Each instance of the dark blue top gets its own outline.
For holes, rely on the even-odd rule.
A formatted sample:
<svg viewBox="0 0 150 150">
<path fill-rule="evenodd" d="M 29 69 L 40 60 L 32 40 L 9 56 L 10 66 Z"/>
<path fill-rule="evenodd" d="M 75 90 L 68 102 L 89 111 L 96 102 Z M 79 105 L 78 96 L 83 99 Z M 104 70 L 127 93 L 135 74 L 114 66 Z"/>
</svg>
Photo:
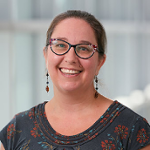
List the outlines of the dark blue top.
<svg viewBox="0 0 150 150">
<path fill-rule="evenodd" d="M 150 144 L 150 126 L 145 119 L 140 116 L 128 108 L 116 101 L 114 101 L 102 116 L 89 128 L 85 131 L 79 134 L 72 136 L 68 136 L 62 135 L 56 132 L 51 126 L 48 121 L 46 117 L 45 110 L 45 102 L 34 107 L 27 111 L 17 114 L 10 122 L 0 133 L 0 138 L 6 150 L 137 150 L 142 148 L 149 144 Z"/>
</svg>

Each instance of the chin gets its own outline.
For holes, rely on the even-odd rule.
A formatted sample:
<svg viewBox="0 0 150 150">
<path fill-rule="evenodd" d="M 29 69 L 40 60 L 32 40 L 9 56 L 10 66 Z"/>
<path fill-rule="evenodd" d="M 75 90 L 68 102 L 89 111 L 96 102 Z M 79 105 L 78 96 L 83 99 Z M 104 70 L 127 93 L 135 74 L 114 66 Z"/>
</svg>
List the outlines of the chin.
<svg viewBox="0 0 150 150">
<path fill-rule="evenodd" d="M 62 91 L 67 92 L 74 92 L 80 89 L 78 88 L 81 87 L 73 84 L 67 85 L 69 84 L 65 85 L 64 85 L 61 87 Z"/>
</svg>

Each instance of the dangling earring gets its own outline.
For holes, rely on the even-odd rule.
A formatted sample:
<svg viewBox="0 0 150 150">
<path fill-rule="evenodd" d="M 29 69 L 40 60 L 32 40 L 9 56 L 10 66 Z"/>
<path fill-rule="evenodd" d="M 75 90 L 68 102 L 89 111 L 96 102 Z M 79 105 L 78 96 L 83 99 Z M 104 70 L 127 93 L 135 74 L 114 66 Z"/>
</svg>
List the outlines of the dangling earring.
<svg viewBox="0 0 150 150">
<path fill-rule="evenodd" d="M 95 90 L 96 90 L 95 94 L 95 98 L 99 97 L 98 96 L 98 91 L 97 93 L 98 89 L 98 79 L 96 75 L 95 77 L 95 81 L 96 85 Z"/>
<path fill-rule="evenodd" d="M 47 80 L 46 84 L 47 84 L 46 88 L 47 94 L 49 92 L 49 88 L 48 83 L 49 85 L 48 77 L 49 75 L 47 70 L 46 77 L 47 75 Z"/>
</svg>

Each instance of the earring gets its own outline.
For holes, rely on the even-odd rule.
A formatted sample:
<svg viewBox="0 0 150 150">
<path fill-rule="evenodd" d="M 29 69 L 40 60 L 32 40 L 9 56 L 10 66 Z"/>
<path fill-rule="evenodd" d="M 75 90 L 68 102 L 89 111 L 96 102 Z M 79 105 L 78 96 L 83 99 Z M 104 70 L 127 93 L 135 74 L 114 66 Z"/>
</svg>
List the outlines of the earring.
<svg viewBox="0 0 150 150">
<path fill-rule="evenodd" d="M 48 78 L 49 75 L 47 70 L 46 77 L 47 75 L 47 80 L 46 84 L 47 84 L 46 88 L 47 94 L 49 92 L 49 88 L 48 83 L 49 85 Z"/>
<path fill-rule="evenodd" d="M 97 93 L 98 89 L 98 79 L 96 75 L 95 77 L 95 81 L 96 85 L 95 90 L 96 90 L 95 94 L 95 98 L 99 97 L 98 96 L 98 91 Z"/>
</svg>

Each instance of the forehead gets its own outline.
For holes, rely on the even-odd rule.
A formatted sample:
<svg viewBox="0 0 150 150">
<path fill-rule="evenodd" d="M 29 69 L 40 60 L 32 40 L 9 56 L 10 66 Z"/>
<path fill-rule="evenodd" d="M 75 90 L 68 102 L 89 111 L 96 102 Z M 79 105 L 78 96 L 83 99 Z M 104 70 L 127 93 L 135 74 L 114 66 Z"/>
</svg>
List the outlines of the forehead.
<svg viewBox="0 0 150 150">
<path fill-rule="evenodd" d="M 72 38 L 72 37 L 76 38 L 89 39 L 94 39 L 94 41 L 96 41 L 95 38 L 94 30 L 93 29 L 90 25 L 90 24 L 85 21 L 85 20 L 78 18 L 68 18 L 66 19 L 65 19 L 61 21 L 56 25 L 52 34 L 52 38 L 57 38 L 54 36 L 63 36 L 67 38 Z"/>
</svg>

